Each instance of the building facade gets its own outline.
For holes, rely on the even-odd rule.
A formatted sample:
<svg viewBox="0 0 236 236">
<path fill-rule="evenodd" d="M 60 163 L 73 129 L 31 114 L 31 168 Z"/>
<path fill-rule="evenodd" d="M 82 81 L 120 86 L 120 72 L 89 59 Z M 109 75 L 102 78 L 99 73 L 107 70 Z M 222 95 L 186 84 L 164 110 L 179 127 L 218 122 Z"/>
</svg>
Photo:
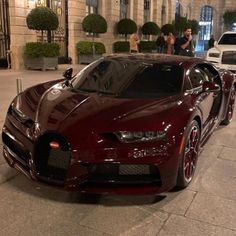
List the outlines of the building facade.
<svg viewBox="0 0 236 236">
<path fill-rule="evenodd" d="M 87 14 L 94 13 L 98 13 L 107 19 L 108 27 L 107 33 L 103 34 L 97 36 L 96 40 L 105 43 L 107 53 L 111 53 L 113 43 L 118 40 L 122 40 L 116 32 L 115 27 L 118 21 L 123 18 L 132 18 L 140 28 L 145 22 L 150 21 L 156 22 L 160 27 L 167 23 L 171 23 L 177 15 L 185 16 L 189 19 L 194 19 L 200 22 L 201 28 L 199 35 L 196 36 L 200 44 L 209 39 L 211 33 L 218 38 L 224 30 L 222 14 L 227 10 L 236 10 L 235 0 L 0 0 L 0 59 L 3 59 L 10 55 L 11 61 L 11 67 L 16 70 L 24 68 L 23 49 L 26 42 L 34 41 L 38 41 L 38 33 L 27 28 L 26 21 L 26 17 L 30 10 L 37 6 L 43 5 L 48 6 L 54 10 L 58 16 L 60 25 L 57 31 L 53 32 L 54 40 L 60 44 L 62 57 L 70 57 L 73 64 L 78 62 L 76 51 L 76 43 L 80 40 L 91 40 L 90 36 L 82 31 L 82 20 Z"/>
</svg>

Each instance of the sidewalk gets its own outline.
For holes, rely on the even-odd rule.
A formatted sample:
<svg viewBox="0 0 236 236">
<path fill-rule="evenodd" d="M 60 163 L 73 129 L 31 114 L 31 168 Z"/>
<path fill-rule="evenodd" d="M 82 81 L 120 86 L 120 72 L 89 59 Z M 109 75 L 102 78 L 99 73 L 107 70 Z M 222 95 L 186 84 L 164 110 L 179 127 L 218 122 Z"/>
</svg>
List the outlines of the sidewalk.
<svg viewBox="0 0 236 236">
<path fill-rule="evenodd" d="M 233 121 L 229 126 L 218 128 L 208 142 L 200 156 L 195 178 L 189 187 L 183 191 L 163 193 L 159 195 L 143 196 L 124 196 L 110 195 L 106 196 L 88 195 L 84 196 L 77 193 L 68 193 L 54 187 L 31 181 L 24 176 L 8 166 L 3 159 L 2 150 L 2 143 L 0 138 L 0 236 L 22 236 L 41 235 L 46 236 L 50 235 L 61 236 L 67 235 L 74 236 L 115 235 L 138 236 L 151 235 L 166 236 L 209 236 L 236 236 L 236 126 L 236 111 Z M 0 130 L 2 128 L 8 106 L 16 94 L 16 78 L 22 78 L 23 89 L 45 81 L 62 78 L 62 73 L 68 65 L 59 65 L 59 71 L 22 71 L 0 70 Z M 72 65 L 76 73 L 84 66 L 78 65 Z"/>
</svg>

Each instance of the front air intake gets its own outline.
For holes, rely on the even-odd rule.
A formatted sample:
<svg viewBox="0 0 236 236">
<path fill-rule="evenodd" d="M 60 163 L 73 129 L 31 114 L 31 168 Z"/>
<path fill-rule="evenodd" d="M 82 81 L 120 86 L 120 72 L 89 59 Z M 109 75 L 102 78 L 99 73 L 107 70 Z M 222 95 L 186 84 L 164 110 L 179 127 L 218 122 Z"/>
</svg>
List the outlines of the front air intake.
<svg viewBox="0 0 236 236">
<path fill-rule="evenodd" d="M 46 180 L 54 182 L 61 184 L 64 183 L 65 179 L 66 179 L 71 157 L 70 151 L 70 147 L 66 139 L 62 136 L 58 134 L 54 133 L 48 133 L 41 136 L 38 140 L 35 146 L 34 155 L 34 161 L 36 170 L 39 176 L 40 177 Z"/>
<path fill-rule="evenodd" d="M 88 172 L 88 176 L 87 183 L 99 184 L 126 185 L 136 185 L 149 184 L 153 184 L 157 185 L 161 183 L 159 171 L 155 165 L 139 164 L 88 164 L 87 167 Z"/>
</svg>

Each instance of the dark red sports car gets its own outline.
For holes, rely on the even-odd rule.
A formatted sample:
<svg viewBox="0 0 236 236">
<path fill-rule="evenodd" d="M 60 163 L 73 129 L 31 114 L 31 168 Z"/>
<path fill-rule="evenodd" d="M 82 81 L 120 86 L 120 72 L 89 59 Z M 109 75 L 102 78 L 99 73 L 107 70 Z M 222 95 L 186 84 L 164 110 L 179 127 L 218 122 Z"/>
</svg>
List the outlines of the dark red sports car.
<svg viewBox="0 0 236 236">
<path fill-rule="evenodd" d="M 198 155 L 204 144 L 219 124 L 227 124 L 231 121 L 234 108 L 235 92 L 234 76 L 228 71 L 217 71 L 213 65 L 201 59 L 184 57 L 147 54 L 134 55 L 112 55 L 98 60 L 88 66 L 76 75 L 72 77 L 72 69 L 67 70 L 64 74 L 65 79 L 40 84 L 30 88 L 19 94 L 10 105 L 2 132 L 3 148 L 4 156 L 9 165 L 17 169 L 30 178 L 43 181 L 61 186 L 68 190 L 76 190 L 84 192 L 134 194 L 148 194 L 166 191 L 176 186 L 184 188 L 191 182 L 196 168 Z"/>
</svg>

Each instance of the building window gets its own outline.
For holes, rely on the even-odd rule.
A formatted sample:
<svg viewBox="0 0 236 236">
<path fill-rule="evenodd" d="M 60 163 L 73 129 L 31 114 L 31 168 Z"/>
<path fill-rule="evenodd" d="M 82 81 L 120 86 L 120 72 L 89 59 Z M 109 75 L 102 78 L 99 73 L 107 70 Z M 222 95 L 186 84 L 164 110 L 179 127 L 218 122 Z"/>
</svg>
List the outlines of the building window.
<svg viewBox="0 0 236 236">
<path fill-rule="evenodd" d="M 36 0 L 35 4 L 36 6 L 37 7 L 42 6 L 46 6 L 47 5 L 46 0 Z"/>
<path fill-rule="evenodd" d="M 175 14 L 175 20 L 178 20 L 180 17 L 180 4 L 179 0 L 176 0 L 176 5 L 175 9 L 176 7 Z"/>
<path fill-rule="evenodd" d="M 151 21 L 150 20 L 150 0 L 144 0 L 144 23 Z"/>
<path fill-rule="evenodd" d="M 86 15 L 93 14 L 98 14 L 98 0 L 86 0 Z"/>
<path fill-rule="evenodd" d="M 120 0 L 120 19 L 128 18 L 128 0 Z"/>
<path fill-rule="evenodd" d="M 200 24 L 200 32 L 199 39 L 205 41 L 210 39 L 210 35 L 212 34 L 212 30 L 213 12 L 213 8 L 210 6 L 204 6 L 201 11 L 199 26 Z"/>
</svg>

